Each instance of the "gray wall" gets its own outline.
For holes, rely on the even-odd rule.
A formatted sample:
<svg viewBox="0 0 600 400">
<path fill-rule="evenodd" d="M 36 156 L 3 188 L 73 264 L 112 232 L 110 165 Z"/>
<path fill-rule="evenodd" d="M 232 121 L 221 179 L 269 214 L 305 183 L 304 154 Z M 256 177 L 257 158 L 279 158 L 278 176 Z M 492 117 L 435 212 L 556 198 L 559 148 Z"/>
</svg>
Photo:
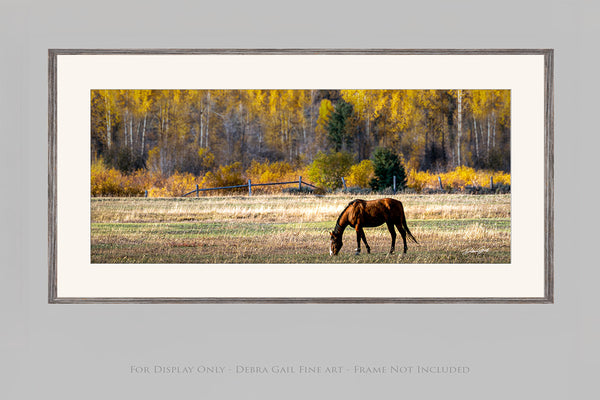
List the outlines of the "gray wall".
<svg viewBox="0 0 600 400">
<path fill-rule="evenodd" d="M 596 123 L 599 61 L 596 38 L 600 36 L 598 3 L 583 1 L 415 1 L 405 2 L 304 0 L 288 4 L 277 0 L 199 3 L 179 0 L 133 2 L 106 0 L 101 2 L 0 0 L 0 96 L 2 196 L 0 294 L 0 397 L 14 399 L 159 399 L 166 398 L 225 399 L 249 398 L 264 399 L 375 399 L 424 398 L 474 399 L 585 398 L 598 390 L 595 384 L 600 366 L 600 329 L 597 288 L 600 277 L 594 250 L 598 217 L 593 210 L 599 190 L 591 172 L 597 172 L 598 127 Z M 554 48 L 556 80 L 556 267 L 555 305 L 47 305 L 47 48 L 160 48 Z M 236 365 L 278 365 L 463 365 L 471 368 L 468 374 L 355 375 L 351 373 L 312 375 L 235 374 Z M 227 366 L 225 374 L 131 374 L 131 365 Z"/>
</svg>

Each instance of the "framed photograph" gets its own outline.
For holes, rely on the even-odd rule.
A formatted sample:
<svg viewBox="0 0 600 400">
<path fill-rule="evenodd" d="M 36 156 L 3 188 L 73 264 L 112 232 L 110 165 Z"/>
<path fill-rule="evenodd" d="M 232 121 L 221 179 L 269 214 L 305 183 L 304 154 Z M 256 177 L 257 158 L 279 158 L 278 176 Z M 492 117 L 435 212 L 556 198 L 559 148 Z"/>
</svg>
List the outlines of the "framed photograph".
<svg viewBox="0 0 600 400">
<path fill-rule="evenodd" d="M 189 50 L 179 49 L 97 50 L 51 49 L 49 53 L 49 303 L 553 303 L 553 50 Z"/>
</svg>

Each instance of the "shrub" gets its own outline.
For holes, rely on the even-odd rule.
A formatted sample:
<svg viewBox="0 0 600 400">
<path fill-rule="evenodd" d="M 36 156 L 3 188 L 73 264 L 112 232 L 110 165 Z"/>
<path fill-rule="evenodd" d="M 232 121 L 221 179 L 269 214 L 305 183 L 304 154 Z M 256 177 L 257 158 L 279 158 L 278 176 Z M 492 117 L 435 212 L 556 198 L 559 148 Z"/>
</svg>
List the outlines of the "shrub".
<svg viewBox="0 0 600 400">
<path fill-rule="evenodd" d="M 242 166 L 241 162 L 236 162 L 229 165 L 219 167 L 216 171 L 207 173 L 202 180 L 202 187 L 206 188 L 223 187 L 241 185 L 247 183 L 243 177 Z M 239 189 L 243 191 L 243 188 Z"/>
<path fill-rule="evenodd" d="M 106 167 L 103 160 L 99 159 L 91 164 L 91 195 L 95 197 L 114 196 L 122 196 L 130 197 L 143 195 L 145 190 L 143 182 L 139 177 L 142 172 L 131 175 L 126 175 L 115 169 Z"/>
<path fill-rule="evenodd" d="M 408 187 L 418 192 L 437 192 L 440 190 L 439 186 L 438 175 L 441 178 L 443 187 L 445 191 L 465 191 L 469 193 L 506 193 L 510 192 L 510 186 L 511 178 L 509 173 L 498 171 L 494 171 L 476 170 L 472 168 L 464 166 L 459 166 L 453 170 L 439 174 L 434 174 L 427 172 L 412 170 L 409 171 L 407 182 Z M 490 178 L 493 178 L 494 185 L 494 189 L 489 188 Z"/>
<path fill-rule="evenodd" d="M 193 175 L 189 173 L 181 173 L 177 172 L 172 175 L 166 180 L 165 185 L 163 189 L 167 197 L 179 197 L 186 193 L 191 192 L 189 191 L 194 190 L 197 183 L 197 178 Z"/>
<path fill-rule="evenodd" d="M 497 184 L 505 186 L 510 186 L 511 184 L 511 177 L 510 173 L 506 173 L 501 171 L 498 171 L 493 173 L 493 178 L 495 185 L 497 182 Z"/>
<path fill-rule="evenodd" d="M 297 173 L 289 163 L 281 161 L 273 162 L 266 161 L 262 163 L 253 160 L 250 166 L 246 171 L 247 177 L 254 183 L 272 183 L 272 182 L 297 180 Z"/>
<path fill-rule="evenodd" d="M 308 175 L 302 173 L 305 171 L 294 169 L 290 163 L 282 161 L 272 162 L 266 161 L 262 163 L 253 160 L 250 166 L 246 171 L 246 175 L 252 182 L 252 184 L 261 183 L 269 183 L 297 181 L 300 176 L 306 177 Z M 261 186 L 256 188 L 256 193 L 279 193 L 286 188 L 278 185 L 274 185 L 272 186 Z M 253 193 L 255 190 L 253 187 Z"/>
<path fill-rule="evenodd" d="M 484 177 L 483 173 L 478 174 L 473 168 L 464 166 L 458 166 L 452 171 L 447 172 L 440 175 L 444 188 L 457 190 L 463 188 L 466 186 L 482 186 L 480 180 L 480 179 Z"/>
<path fill-rule="evenodd" d="M 393 186 L 393 181 L 395 175 L 396 177 L 396 186 L 397 190 L 402 190 L 406 185 L 406 173 L 398 155 L 390 149 L 384 148 L 377 148 L 373 153 L 371 158 L 373 163 L 374 173 L 374 178 L 370 180 L 369 184 L 374 191 L 378 191 Z"/>
<path fill-rule="evenodd" d="M 350 167 L 349 174 L 346 178 L 346 182 L 347 186 L 354 186 L 362 188 L 368 188 L 370 180 L 374 178 L 374 173 L 373 162 L 367 159 L 362 161 L 358 164 L 356 164 Z"/>
<path fill-rule="evenodd" d="M 409 171 L 407 179 L 407 186 L 412 189 L 419 193 L 428 188 L 433 188 L 437 183 L 437 177 L 429 172 L 419 171 L 413 169 Z"/>
<path fill-rule="evenodd" d="M 341 178 L 348 175 L 354 157 L 350 153 L 344 152 L 338 152 L 326 154 L 320 151 L 316 156 L 314 160 L 310 165 L 307 172 L 308 177 L 313 184 L 332 190 L 342 187 L 342 183 Z"/>
</svg>

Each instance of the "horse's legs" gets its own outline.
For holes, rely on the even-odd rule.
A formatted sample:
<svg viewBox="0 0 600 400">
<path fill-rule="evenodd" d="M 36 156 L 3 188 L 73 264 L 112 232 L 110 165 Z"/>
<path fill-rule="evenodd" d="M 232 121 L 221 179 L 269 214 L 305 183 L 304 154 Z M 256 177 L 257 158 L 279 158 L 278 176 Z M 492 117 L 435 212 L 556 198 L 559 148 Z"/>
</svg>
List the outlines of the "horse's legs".
<svg viewBox="0 0 600 400">
<path fill-rule="evenodd" d="M 391 245 L 390 254 L 392 254 L 393 253 L 395 249 L 396 233 L 394 227 L 394 226 L 392 223 L 388 222 L 387 225 L 389 231 L 391 235 Z"/>
<path fill-rule="evenodd" d="M 367 250 L 367 253 L 371 254 L 370 253 L 370 247 L 367 242 L 366 237 L 362 228 L 360 228 L 360 230 L 361 236 Z"/>
<path fill-rule="evenodd" d="M 364 243 L 367 250 L 367 253 L 370 253 L 370 247 L 367 242 L 365 236 L 364 231 L 361 226 L 357 224 L 356 226 L 357 240 L 357 246 L 355 254 L 358 255 L 361 250 L 360 248 L 361 238 Z"/>
<path fill-rule="evenodd" d="M 407 245 L 406 232 L 401 223 L 396 223 L 396 226 L 402 237 L 404 246 L 404 253 L 407 253 Z"/>
</svg>

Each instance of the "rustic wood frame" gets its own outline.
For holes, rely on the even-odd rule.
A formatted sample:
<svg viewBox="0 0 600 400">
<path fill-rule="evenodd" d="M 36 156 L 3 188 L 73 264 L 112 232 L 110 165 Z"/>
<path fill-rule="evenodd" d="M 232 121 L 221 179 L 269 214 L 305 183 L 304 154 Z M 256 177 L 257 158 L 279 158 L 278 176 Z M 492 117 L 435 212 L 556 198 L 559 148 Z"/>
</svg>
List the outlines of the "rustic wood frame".
<svg viewBox="0 0 600 400">
<path fill-rule="evenodd" d="M 408 50 L 384 49 L 183 49 L 49 49 L 48 54 L 48 236 L 48 302 L 56 304 L 99 303 L 206 303 L 337 303 L 341 304 L 356 303 L 404 303 L 413 304 L 436 303 L 554 303 L 554 49 L 414 49 Z M 59 298 L 57 294 L 57 189 L 56 185 L 57 169 L 57 59 L 58 55 L 118 55 L 139 55 L 152 54 L 167 55 L 212 54 L 261 55 L 266 54 L 313 55 L 319 54 L 336 55 L 356 54 L 362 55 L 544 55 L 544 61 L 544 173 L 545 177 L 544 210 L 545 247 L 544 252 L 544 297 L 526 298 L 364 298 L 357 297 L 345 298 L 330 297 L 308 298 L 187 298 L 169 297 L 135 298 Z"/>
</svg>

